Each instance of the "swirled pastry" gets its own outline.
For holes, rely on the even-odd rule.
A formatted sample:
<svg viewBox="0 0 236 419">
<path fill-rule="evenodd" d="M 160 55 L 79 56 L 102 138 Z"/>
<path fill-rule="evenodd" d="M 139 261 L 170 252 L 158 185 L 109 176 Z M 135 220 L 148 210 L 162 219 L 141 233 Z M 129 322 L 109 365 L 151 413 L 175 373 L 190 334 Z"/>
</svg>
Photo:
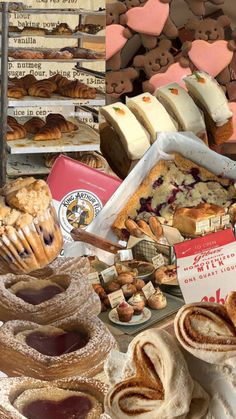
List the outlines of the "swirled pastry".
<svg viewBox="0 0 236 419">
<path fill-rule="evenodd" d="M 94 316 L 88 317 L 83 316 L 79 319 L 77 315 L 54 323 L 46 326 L 40 326 L 36 323 L 25 321 L 10 321 L 4 324 L 0 329 L 0 369 L 8 375 L 13 376 L 25 375 L 46 380 L 58 379 L 80 375 L 80 376 L 93 377 L 103 369 L 103 365 L 111 349 L 116 347 L 115 340 L 103 322 Z"/>
<path fill-rule="evenodd" d="M 107 391 L 107 387 L 98 380 L 82 378 L 71 378 L 48 382 L 25 377 L 18 378 L 8 378 L 0 380 L 0 411 L 1 419 L 45 419 L 49 418 L 66 419 L 70 418 L 97 419 L 107 419 L 104 413 L 104 396 Z"/>
<path fill-rule="evenodd" d="M 174 338 L 164 331 L 156 329 L 151 329 L 137 335 L 129 345 L 126 357 L 116 352 L 111 354 L 105 366 L 105 370 L 111 383 L 113 384 L 105 398 L 105 411 L 114 419 L 152 419 L 156 418 L 167 419 L 181 418 L 182 419 L 196 419 L 203 418 L 208 409 L 208 396 L 198 383 L 193 381 L 190 375 L 185 361 L 182 354 L 177 346 Z"/>
<path fill-rule="evenodd" d="M 8 274 L 3 276 L 0 286 L 0 320 L 6 321 L 11 320 L 27 320 L 35 322 L 39 324 L 49 324 L 55 321 L 64 319 L 77 313 L 77 315 L 98 315 L 101 310 L 101 305 L 100 300 L 87 279 L 88 274 L 90 270 L 90 264 L 86 258 L 82 258 L 73 266 L 74 270 L 70 269 L 69 273 L 64 273 L 62 268 L 57 274 L 50 274 L 47 269 L 45 274 L 38 278 L 34 276 Z"/>
<path fill-rule="evenodd" d="M 236 368 L 236 331 L 225 307 L 215 303 L 202 302 L 198 303 L 188 304 L 182 307 L 177 314 L 174 323 L 176 336 L 179 342 L 183 347 L 185 349 L 196 357 L 212 364 L 217 364 L 230 365 Z"/>
</svg>

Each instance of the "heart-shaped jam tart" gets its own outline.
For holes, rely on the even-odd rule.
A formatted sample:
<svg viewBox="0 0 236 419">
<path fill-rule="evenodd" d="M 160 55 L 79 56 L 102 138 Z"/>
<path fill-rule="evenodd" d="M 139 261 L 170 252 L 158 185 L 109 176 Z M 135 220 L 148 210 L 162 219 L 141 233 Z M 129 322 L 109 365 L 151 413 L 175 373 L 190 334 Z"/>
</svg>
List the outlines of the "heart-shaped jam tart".
<svg viewBox="0 0 236 419">
<path fill-rule="evenodd" d="M 73 396 L 59 401 L 41 400 L 37 400 L 33 401 L 25 406 L 23 411 L 24 416 L 28 419 L 87 419 L 88 415 L 92 408 L 92 403 L 90 399 L 85 396 Z"/>
<path fill-rule="evenodd" d="M 60 287 L 58 285 L 54 284 L 55 285 L 49 285 L 45 287 L 40 289 L 24 288 L 17 291 L 15 295 L 23 300 L 28 303 L 33 305 L 37 305 L 42 303 L 45 301 L 49 300 L 54 297 L 54 296 L 63 292 L 64 290 Z"/>
<path fill-rule="evenodd" d="M 66 331 L 62 330 L 57 333 L 52 334 L 39 330 L 28 334 L 25 339 L 27 345 L 35 349 L 39 352 L 44 355 L 51 356 L 58 356 L 69 353 L 73 352 L 84 347 L 88 343 L 89 339 L 88 334 L 84 331 Z"/>
</svg>

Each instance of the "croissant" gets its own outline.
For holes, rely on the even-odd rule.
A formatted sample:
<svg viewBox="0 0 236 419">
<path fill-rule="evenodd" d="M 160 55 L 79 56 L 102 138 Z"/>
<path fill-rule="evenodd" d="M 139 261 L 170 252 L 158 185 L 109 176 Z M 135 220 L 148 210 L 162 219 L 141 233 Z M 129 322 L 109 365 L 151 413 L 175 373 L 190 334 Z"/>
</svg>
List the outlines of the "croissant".
<svg viewBox="0 0 236 419">
<path fill-rule="evenodd" d="M 10 98 L 20 99 L 27 95 L 27 91 L 22 87 L 15 85 L 17 86 L 12 85 L 14 86 L 8 86 L 8 89 L 7 94 L 9 98 Z"/>
<path fill-rule="evenodd" d="M 73 54 L 68 51 L 45 51 L 44 54 L 44 58 L 47 59 L 71 59 L 73 58 Z"/>
<path fill-rule="evenodd" d="M 11 116 L 7 116 L 7 124 L 11 127 L 13 127 L 15 125 L 19 125 L 19 124 L 15 118 Z"/>
<path fill-rule="evenodd" d="M 53 93 L 57 88 L 57 84 L 54 82 L 50 80 L 42 80 L 38 81 L 29 87 L 28 92 L 30 96 L 40 97 L 49 98 L 51 97 L 51 93 Z"/>
<path fill-rule="evenodd" d="M 78 130 L 78 126 L 75 124 L 65 119 L 64 116 L 63 116 L 59 114 L 49 114 L 46 119 L 46 122 L 51 124 L 57 127 L 61 130 L 62 133 L 65 133 L 74 131 Z"/>
<path fill-rule="evenodd" d="M 100 59 L 104 58 L 104 53 L 100 52 L 97 52 L 89 49 L 77 47 L 65 47 L 60 50 L 64 52 L 66 51 L 69 52 L 73 55 L 74 58 L 83 59 Z"/>
<path fill-rule="evenodd" d="M 37 80 L 35 76 L 33 75 L 29 74 L 25 76 L 20 79 L 21 82 L 23 87 L 27 90 L 28 90 L 31 85 L 36 82 L 37 82 Z"/>
<path fill-rule="evenodd" d="M 11 128 L 14 130 L 12 131 L 8 131 L 6 134 L 6 140 L 8 141 L 12 141 L 25 138 L 27 134 L 26 130 L 23 126 L 19 124 L 16 124 L 11 126 Z"/>
<path fill-rule="evenodd" d="M 70 83 L 64 87 L 60 89 L 60 92 L 62 96 L 73 98 L 92 99 L 96 98 L 96 89 L 94 88 L 89 87 L 86 85 L 82 83 L 77 80 L 75 80 Z"/>
<path fill-rule="evenodd" d="M 57 140 L 61 138 L 61 130 L 56 126 L 52 125 L 48 125 L 46 124 L 35 134 L 34 139 L 36 141 L 55 140 Z"/>
<path fill-rule="evenodd" d="M 19 50 L 14 51 L 9 51 L 9 57 L 11 57 L 15 59 L 43 59 L 44 57 L 44 56 L 43 52 L 27 50 Z"/>
<path fill-rule="evenodd" d="M 33 134 L 37 133 L 45 124 L 44 120 L 38 117 L 33 117 L 24 124 L 24 126 L 27 132 Z"/>
</svg>

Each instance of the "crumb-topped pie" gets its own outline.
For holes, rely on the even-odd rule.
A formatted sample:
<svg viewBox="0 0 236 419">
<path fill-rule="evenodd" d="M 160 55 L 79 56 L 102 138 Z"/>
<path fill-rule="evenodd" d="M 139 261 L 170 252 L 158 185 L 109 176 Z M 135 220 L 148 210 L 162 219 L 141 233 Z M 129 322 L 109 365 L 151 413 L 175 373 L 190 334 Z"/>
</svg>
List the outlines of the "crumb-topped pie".
<svg viewBox="0 0 236 419">
<path fill-rule="evenodd" d="M 0 258 L 7 263 L 12 271 L 18 273 L 27 273 L 45 266 L 58 256 L 62 248 L 63 242 L 62 236 L 55 210 L 52 205 L 52 197 L 49 189 L 46 183 L 42 180 L 37 180 L 31 177 L 24 179 L 20 178 L 8 184 L 1 190 L 0 201 Z"/>
<path fill-rule="evenodd" d="M 161 160 L 153 167 L 134 194 L 133 194 L 115 220 L 112 227 L 115 233 L 123 239 L 130 235 L 125 225 L 126 220 L 129 218 L 136 220 L 139 215 L 144 212 L 151 213 L 161 218 L 162 222 L 172 226 L 175 209 L 179 207 L 194 207 L 202 203 L 215 204 L 225 208 L 226 212 L 236 201 L 236 190 L 234 186 L 234 181 L 217 176 L 180 155 L 176 154 L 174 160 Z"/>
</svg>

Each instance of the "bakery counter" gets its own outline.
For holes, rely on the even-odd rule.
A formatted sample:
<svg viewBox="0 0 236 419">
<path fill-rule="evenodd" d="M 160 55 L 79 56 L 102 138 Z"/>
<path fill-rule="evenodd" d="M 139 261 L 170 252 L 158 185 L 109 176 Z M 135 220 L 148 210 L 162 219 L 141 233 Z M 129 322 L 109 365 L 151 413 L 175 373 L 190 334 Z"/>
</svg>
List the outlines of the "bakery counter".
<svg viewBox="0 0 236 419">
<path fill-rule="evenodd" d="M 24 98 L 20 99 L 8 98 L 8 107 L 27 107 L 31 108 L 33 106 L 69 106 L 73 105 L 78 106 L 84 105 L 97 106 L 103 106 L 105 103 L 105 95 L 101 92 L 99 92 L 94 99 L 72 98 L 68 98 L 60 96 L 61 95 L 52 94 L 50 98 L 45 98 L 26 96 Z"/>
</svg>

